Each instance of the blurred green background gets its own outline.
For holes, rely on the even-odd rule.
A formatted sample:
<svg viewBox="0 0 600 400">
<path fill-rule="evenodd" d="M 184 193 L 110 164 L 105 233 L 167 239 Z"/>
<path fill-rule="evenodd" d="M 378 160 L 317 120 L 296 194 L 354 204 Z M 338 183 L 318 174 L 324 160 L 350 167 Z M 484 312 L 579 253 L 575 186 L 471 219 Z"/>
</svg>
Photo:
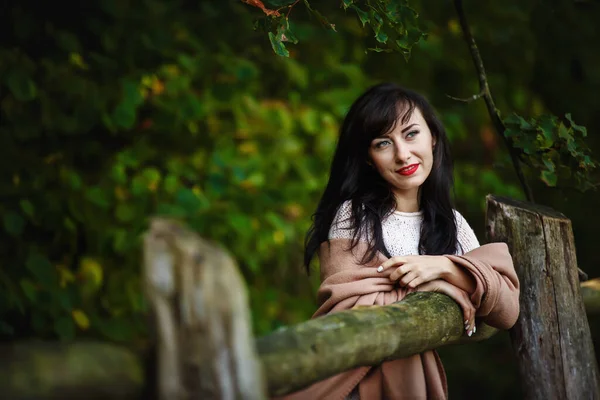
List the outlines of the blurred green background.
<svg viewBox="0 0 600 400">
<path fill-rule="evenodd" d="M 318 273 L 307 277 L 302 268 L 303 238 L 324 185 L 341 121 L 351 102 L 370 85 L 391 80 L 424 93 L 438 110 L 451 139 L 455 160 L 456 204 L 484 242 L 484 206 L 487 193 L 524 199 L 505 149 L 493 131 L 483 100 L 464 105 L 447 96 L 467 97 L 479 92 L 478 80 L 451 1 L 412 1 L 427 39 L 415 45 L 408 63 L 401 54 L 365 51 L 376 45 L 372 32 L 362 26 L 355 13 L 342 11 L 338 1 L 311 4 L 336 25 L 336 32 L 324 28 L 301 2 L 292 9 L 289 21 L 300 43 L 287 45 L 289 59 L 275 55 L 266 33 L 252 29 L 263 11 L 238 1 L 137 0 L 76 2 L 9 1 L 0 15 L 0 207 L 2 218 L 0 257 L 0 337 L 5 341 L 27 338 L 61 339 L 96 338 L 134 345 L 145 344 L 147 323 L 140 285 L 140 236 L 152 214 L 181 216 L 203 235 L 221 243 L 234 254 L 248 282 L 256 335 L 308 319 L 314 310 Z M 549 112 L 561 116 L 570 111 L 577 123 L 588 127 L 587 145 L 600 154 L 600 63 L 599 2 L 579 0 L 481 2 L 466 0 L 465 9 L 482 56 L 496 103 L 504 117 L 514 111 L 527 117 Z M 484 343 L 441 349 L 452 397 L 502 399 L 521 394 L 507 334 L 502 333 Z M 579 264 L 592 278 L 600 275 L 596 254 L 596 227 L 600 224 L 599 193 L 545 187 L 535 171 L 525 170 L 537 201 L 565 213 L 573 222 Z M 290 1 L 264 2 L 273 9 Z M 593 332 L 598 331 L 598 321 L 591 320 Z"/>
</svg>

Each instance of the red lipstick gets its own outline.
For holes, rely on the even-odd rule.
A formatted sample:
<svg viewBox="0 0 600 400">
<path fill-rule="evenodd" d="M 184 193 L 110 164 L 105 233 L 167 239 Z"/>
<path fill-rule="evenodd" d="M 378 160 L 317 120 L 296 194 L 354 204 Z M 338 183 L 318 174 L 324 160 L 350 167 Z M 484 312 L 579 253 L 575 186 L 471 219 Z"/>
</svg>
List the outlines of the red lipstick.
<svg viewBox="0 0 600 400">
<path fill-rule="evenodd" d="M 419 166 L 419 164 L 412 164 L 408 166 L 397 170 L 396 172 L 404 176 L 408 176 L 411 175 L 416 172 Z"/>
</svg>

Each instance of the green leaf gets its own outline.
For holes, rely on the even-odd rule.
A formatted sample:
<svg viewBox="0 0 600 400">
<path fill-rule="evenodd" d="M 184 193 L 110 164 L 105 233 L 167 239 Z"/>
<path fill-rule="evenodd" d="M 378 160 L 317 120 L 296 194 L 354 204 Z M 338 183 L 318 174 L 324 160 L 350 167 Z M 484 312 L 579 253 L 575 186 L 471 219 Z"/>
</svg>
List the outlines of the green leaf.
<svg viewBox="0 0 600 400">
<path fill-rule="evenodd" d="M 122 103 L 124 103 L 128 106 L 134 108 L 139 105 L 143 103 L 143 97 L 140 90 L 140 85 L 135 81 L 126 78 L 123 80 L 122 89 Z"/>
<path fill-rule="evenodd" d="M 517 137 L 520 135 L 520 131 L 513 129 L 506 129 L 504 132 L 504 136 L 508 138 L 512 138 Z"/>
<path fill-rule="evenodd" d="M 342 4 L 344 9 L 345 10 L 353 5 L 354 1 L 355 0 L 342 0 Z"/>
<path fill-rule="evenodd" d="M 134 205 L 127 203 L 120 203 L 116 208 L 115 212 L 115 216 L 118 221 L 126 223 L 130 222 L 134 220 L 136 216 L 136 208 Z"/>
<path fill-rule="evenodd" d="M 54 323 L 54 330 L 61 340 L 71 340 L 75 338 L 76 328 L 74 322 L 71 316 L 60 316 Z"/>
<path fill-rule="evenodd" d="M 31 218 L 35 217 L 34 216 L 34 206 L 29 200 L 25 199 L 19 202 L 21 209 L 24 213 L 26 215 Z"/>
<path fill-rule="evenodd" d="M 37 95 L 37 89 L 35 84 L 31 78 L 22 70 L 18 69 L 19 70 L 11 70 L 7 75 L 6 80 L 6 84 L 17 100 L 22 101 L 29 101 L 35 99 Z"/>
<path fill-rule="evenodd" d="M 518 115 L 513 113 L 505 118 L 503 122 L 504 122 L 505 125 L 516 125 L 520 127 L 521 123 L 524 122 L 525 122 L 523 118 L 522 117 Z"/>
<path fill-rule="evenodd" d="M 570 128 L 569 130 L 562 122 L 559 125 L 558 129 L 558 133 L 559 137 L 566 140 L 567 141 L 572 141 L 573 139 L 573 137 L 570 132 Z"/>
<path fill-rule="evenodd" d="M 113 241 L 113 247 L 116 252 L 122 254 L 124 254 L 128 248 L 129 243 L 127 239 L 128 235 L 127 231 L 126 231 L 122 229 L 118 229 L 114 234 Z"/>
<path fill-rule="evenodd" d="M 289 57 L 289 52 L 286 48 L 282 41 L 277 39 L 276 35 L 269 31 L 268 35 L 274 52 L 278 55 L 284 57 Z"/>
<path fill-rule="evenodd" d="M 17 237 L 21 235 L 25 226 L 25 222 L 23 218 L 18 214 L 12 211 L 8 211 L 10 212 L 5 213 L 3 217 L 3 221 L 5 230 L 12 236 Z"/>
<path fill-rule="evenodd" d="M 566 119 L 568 120 L 571 126 L 574 130 L 580 132 L 584 138 L 585 137 L 587 136 L 587 131 L 586 127 L 579 125 L 578 125 L 573 121 L 570 113 L 566 113 L 568 114 L 565 114 Z"/>
<path fill-rule="evenodd" d="M 36 253 L 30 253 L 25 263 L 26 268 L 31 272 L 38 282 L 48 287 L 54 287 L 58 285 L 58 280 L 56 272 L 53 266 L 48 259 L 44 256 L 40 254 Z"/>
<path fill-rule="evenodd" d="M 290 42 L 295 44 L 299 41 L 298 40 L 292 31 L 290 30 L 289 21 L 286 17 L 280 20 L 282 21 L 278 27 L 277 34 L 278 41 L 279 40 L 283 42 Z"/>
<path fill-rule="evenodd" d="M 36 303 L 37 291 L 34 285 L 30 280 L 26 279 L 22 279 L 19 283 L 22 290 L 26 297 L 31 303 L 31 304 L 35 304 Z"/>
<path fill-rule="evenodd" d="M 351 7 L 357 14 L 363 27 L 369 22 L 370 22 L 370 18 L 368 13 L 365 11 L 354 5 L 351 6 Z"/>
<path fill-rule="evenodd" d="M 136 119 L 136 112 L 135 108 L 131 106 L 124 103 L 120 103 L 115 109 L 112 115 L 112 122 L 118 127 L 126 129 L 130 129 L 134 126 Z"/>
<path fill-rule="evenodd" d="M 198 195 L 191 190 L 186 188 L 182 188 L 177 192 L 176 197 L 176 203 L 190 213 L 196 213 L 199 211 L 207 209 L 209 207 L 209 203 L 207 199 L 202 195 Z"/>
<path fill-rule="evenodd" d="M 546 183 L 547 185 L 551 187 L 555 187 L 557 182 L 557 177 L 555 172 L 548 171 L 544 170 L 545 171 L 541 171 L 540 177 L 542 181 Z"/>
<path fill-rule="evenodd" d="M 382 48 L 377 47 L 373 48 L 369 48 L 366 50 L 376 52 L 378 53 L 383 52 L 387 53 L 391 53 L 393 50 L 388 48 L 384 49 Z"/>
<path fill-rule="evenodd" d="M 73 190 L 77 190 L 81 189 L 83 183 L 81 178 L 77 172 L 66 168 L 61 168 L 60 173 L 61 179 Z"/>
<path fill-rule="evenodd" d="M 555 170 L 555 165 L 553 161 L 551 159 L 547 158 L 543 158 L 542 160 L 544 165 L 549 172 L 554 172 Z"/>
<path fill-rule="evenodd" d="M 329 20 L 318 11 L 312 8 L 307 0 L 304 0 L 304 3 L 307 8 L 311 14 L 313 14 L 321 24 L 325 27 L 334 31 L 336 31 L 336 29 L 335 24 L 330 23 Z"/>
<path fill-rule="evenodd" d="M 110 318 L 112 319 L 107 319 L 100 322 L 99 326 L 101 333 L 111 340 L 119 342 L 124 342 L 132 340 L 132 335 L 131 324 L 127 319 L 123 318 Z"/>
<path fill-rule="evenodd" d="M 168 174 L 163 183 L 165 191 L 170 194 L 174 194 L 180 185 L 177 176 L 176 176 L 172 174 Z"/>
<path fill-rule="evenodd" d="M 125 184 L 127 181 L 127 177 L 126 168 L 123 164 L 118 164 L 113 166 L 111 171 L 111 175 L 116 184 Z"/>
<path fill-rule="evenodd" d="M 107 193 L 99 187 L 91 187 L 86 191 L 85 196 L 87 200 L 103 209 L 107 209 L 110 205 L 110 202 Z"/>
</svg>

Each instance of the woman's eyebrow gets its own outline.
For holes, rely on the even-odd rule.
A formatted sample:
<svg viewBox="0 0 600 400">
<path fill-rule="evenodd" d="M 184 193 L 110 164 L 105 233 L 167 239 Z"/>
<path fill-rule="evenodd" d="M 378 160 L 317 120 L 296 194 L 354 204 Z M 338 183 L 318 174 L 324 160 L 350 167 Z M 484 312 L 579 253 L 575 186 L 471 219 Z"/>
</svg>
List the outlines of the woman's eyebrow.
<svg viewBox="0 0 600 400">
<path fill-rule="evenodd" d="M 416 125 L 419 125 L 415 123 L 413 124 L 412 124 L 402 129 L 401 132 L 404 133 L 408 130 Z"/>
<path fill-rule="evenodd" d="M 390 133 L 389 132 L 385 132 L 387 133 L 384 133 L 374 138 L 375 139 L 384 138 L 388 138 L 390 137 Z"/>
</svg>

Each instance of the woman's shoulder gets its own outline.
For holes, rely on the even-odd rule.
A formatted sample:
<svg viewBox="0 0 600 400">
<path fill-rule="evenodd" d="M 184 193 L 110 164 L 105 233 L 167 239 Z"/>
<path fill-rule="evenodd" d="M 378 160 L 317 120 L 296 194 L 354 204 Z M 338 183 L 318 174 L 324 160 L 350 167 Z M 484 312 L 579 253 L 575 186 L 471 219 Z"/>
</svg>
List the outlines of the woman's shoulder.
<svg viewBox="0 0 600 400">
<path fill-rule="evenodd" d="M 337 210 L 331 225 L 328 236 L 329 239 L 340 238 L 352 238 L 354 234 L 354 219 L 352 209 L 352 200 L 346 200 L 339 206 Z"/>
<path fill-rule="evenodd" d="M 461 248 L 459 253 L 467 253 L 475 248 L 479 247 L 479 242 L 473 230 L 470 225 L 464 217 L 458 210 L 455 209 L 453 210 L 456 222 L 457 232 L 457 236 L 460 248 Z"/>
<path fill-rule="evenodd" d="M 457 209 L 453 209 L 453 212 L 455 220 L 457 224 L 457 228 L 460 224 L 466 223 L 468 226 L 468 223 L 464 217 Z"/>
</svg>

